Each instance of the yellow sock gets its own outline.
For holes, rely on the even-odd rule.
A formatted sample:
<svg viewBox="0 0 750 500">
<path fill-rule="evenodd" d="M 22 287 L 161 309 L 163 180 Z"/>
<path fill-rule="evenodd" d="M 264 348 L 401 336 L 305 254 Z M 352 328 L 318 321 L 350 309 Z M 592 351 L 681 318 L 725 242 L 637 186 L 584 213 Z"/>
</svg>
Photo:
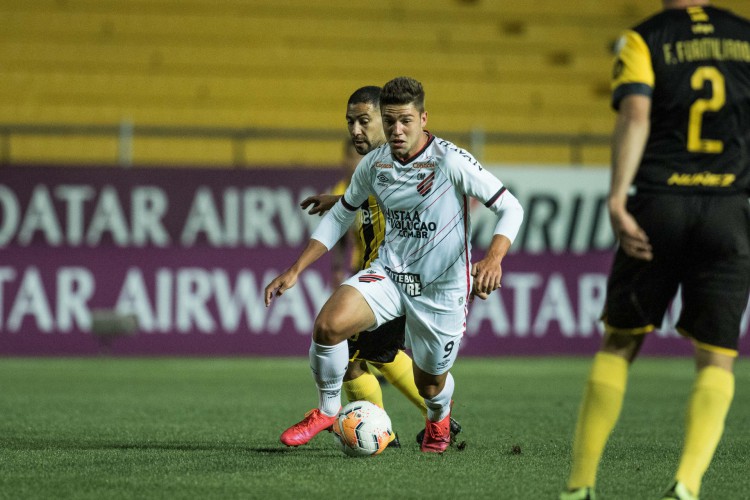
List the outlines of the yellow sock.
<svg viewBox="0 0 750 500">
<path fill-rule="evenodd" d="M 723 433 L 725 419 L 734 395 L 734 375 L 729 371 L 713 366 L 708 366 L 700 371 L 696 378 L 688 404 L 686 419 L 685 441 L 676 476 L 676 480 L 682 482 L 695 496 L 699 494 L 702 478 L 708 467 Z"/>
<path fill-rule="evenodd" d="M 343 383 L 343 388 L 350 402 L 354 401 L 365 400 L 377 405 L 382 408 L 384 407 L 381 388 L 376 376 L 370 372 L 365 372 L 356 378 Z M 393 441 L 396 437 L 394 432 L 390 438 L 389 442 Z"/>
<path fill-rule="evenodd" d="M 389 383 L 395 387 L 411 401 L 422 413 L 426 419 L 427 409 L 423 398 L 419 394 L 414 381 L 412 362 L 411 358 L 403 351 L 398 352 L 393 362 L 380 365 L 378 368 Z"/>
<path fill-rule="evenodd" d="M 354 401 L 365 400 L 373 403 L 383 408 L 383 404 L 382 391 L 379 383 L 376 377 L 370 373 L 366 372 L 354 379 L 343 383 L 343 388 L 350 402 Z"/>
<path fill-rule="evenodd" d="M 594 358 L 579 412 L 573 445 L 573 461 L 568 483 L 568 489 L 594 486 L 599 462 L 609 436 L 619 417 L 626 387 L 628 371 L 628 362 L 623 357 L 599 351 Z"/>
</svg>

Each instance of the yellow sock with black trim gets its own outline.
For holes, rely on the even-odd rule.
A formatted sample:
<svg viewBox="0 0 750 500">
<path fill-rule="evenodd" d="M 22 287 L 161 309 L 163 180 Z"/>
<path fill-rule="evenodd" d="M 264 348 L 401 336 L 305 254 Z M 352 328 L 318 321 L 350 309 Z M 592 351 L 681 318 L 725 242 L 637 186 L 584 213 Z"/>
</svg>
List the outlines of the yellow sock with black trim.
<svg viewBox="0 0 750 500">
<path fill-rule="evenodd" d="M 686 413 L 686 426 L 684 446 L 675 478 L 684 484 L 695 496 L 699 494 L 702 478 L 710 463 L 724 430 L 725 419 L 734 396 L 735 380 L 733 373 L 715 366 L 708 366 L 699 371 L 693 386 Z"/>
<path fill-rule="evenodd" d="M 380 384 L 375 376 L 368 372 L 366 372 L 356 378 L 343 383 L 343 388 L 350 402 L 364 400 L 374 403 L 382 408 L 383 404 L 382 392 Z"/>
<path fill-rule="evenodd" d="M 427 409 L 423 398 L 419 394 L 414 381 L 412 362 L 411 358 L 403 351 L 398 351 L 394 361 L 380 365 L 378 368 L 389 383 L 395 387 L 411 401 L 422 413 L 426 419 Z"/>
<path fill-rule="evenodd" d="M 594 486 L 599 462 L 611 432 L 619 417 L 626 388 L 629 362 L 620 356 L 602 352 L 595 355 L 580 407 L 573 443 L 573 463 L 567 486 L 571 489 Z"/>
</svg>

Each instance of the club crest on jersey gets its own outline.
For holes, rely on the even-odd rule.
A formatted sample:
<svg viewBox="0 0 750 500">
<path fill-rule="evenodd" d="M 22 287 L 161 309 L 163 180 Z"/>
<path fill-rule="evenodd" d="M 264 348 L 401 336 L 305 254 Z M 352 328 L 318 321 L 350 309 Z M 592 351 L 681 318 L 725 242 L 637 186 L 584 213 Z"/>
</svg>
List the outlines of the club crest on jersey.
<svg viewBox="0 0 750 500">
<path fill-rule="evenodd" d="M 426 176 L 417 186 L 417 190 L 421 196 L 425 196 L 431 192 L 433 185 L 435 175 L 434 171 Z"/>
</svg>

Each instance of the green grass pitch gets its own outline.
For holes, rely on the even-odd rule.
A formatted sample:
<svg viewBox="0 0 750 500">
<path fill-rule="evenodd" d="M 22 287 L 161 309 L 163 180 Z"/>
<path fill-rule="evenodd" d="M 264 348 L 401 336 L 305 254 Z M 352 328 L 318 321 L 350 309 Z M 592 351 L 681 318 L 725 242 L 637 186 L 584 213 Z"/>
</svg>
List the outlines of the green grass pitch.
<svg viewBox="0 0 750 500">
<path fill-rule="evenodd" d="M 420 414 L 392 386 L 384 386 L 384 401 L 404 448 L 385 451 L 381 456 L 364 459 L 347 458 L 334 447 L 331 435 L 324 433 L 302 448 L 286 448 L 277 441 L 280 433 L 318 403 L 306 358 L 172 359 L 100 358 L 84 359 L 0 359 L 0 498 L 48 498 L 117 499 L 121 498 L 210 499 L 460 498 L 528 499 L 557 498 L 569 468 L 570 440 L 590 358 L 460 358 L 453 369 L 456 385 L 454 415 L 465 428 L 460 437 L 468 446 L 438 456 L 420 454 L 414 438 L 423 425 Z M 599 472 L 598 492 L 602 499 L 656 499 L 672 479 L 681 445 L 685 402 L 693 379 L 692 360 L 643 358 L 632 369 L 623 413 L 607 447 Z M 742 359 L 737 363 L 737 389 L 724 437 L 703 482 L 702 499 L 737 499 L 750 497 L 750 364 Z"/>
</svg>

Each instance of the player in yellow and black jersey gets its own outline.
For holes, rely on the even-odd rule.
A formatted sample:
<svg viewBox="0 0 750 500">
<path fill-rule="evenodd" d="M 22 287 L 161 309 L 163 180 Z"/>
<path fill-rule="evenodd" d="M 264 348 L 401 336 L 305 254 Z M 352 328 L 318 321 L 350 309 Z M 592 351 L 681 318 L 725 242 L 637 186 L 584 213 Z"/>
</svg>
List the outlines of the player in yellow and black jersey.
<svg viewBox="0 0 750 500">
<path fill-rule="evenodd" d="M 664 498 L 697 499 L 703 478 L 724 430 L 724 421 L 734 395 L 734 368 L 741 322 L 750 289 L 750 208 L 747 200 L 750 183 L 750 22 L 722 9 L 712 7 L 707 0 L 663 0 L 664 10 L 625 33 L 617 44 L 612 86 L 613 106 L 618 113 L 613 136 L 612 175 L 608 203 L 611 222 L 619 243 L 609 278 L 603 318 L 605 335 L 601 349 L 594 358 L 580 410 L 573 445 L 573 463 L 563 500 L 593 498 L 598 463 L 622 407 L 630 363 L 635 359 L 646 335 L 661 326 L 666 310 L 679 289 L 683 307 L 675 328 L 693 343 L 697 373 L 688 404 L 683 450 L 674 479 Z"/>
<path fill-rule="evenodd" d="M 619 54 L 614 67 L 613 84 L 613 106 L 619 110 L 623 98 L 629 95 L 641 95 L 651 99 L 650 131 L 633 184 L 640 190 L 680 190 L 716 192 L 747 191 L 750 184 L 750 171 L 747 167 L 750 135 L 750 118 L 748 68 L 750 64 L 750 27 L 746 21 L 721 8 L 696 6 L 685 9 L 667 9 L 625 33 L 618 42 Z"/>
<path fill-rule="evenodd" d="M 348 340 L 350 361 L 344 378 L 343 387 L 349 401 L 367 400 L 383 408 L 382 389 L 371 367 L 375 367 L 386 380 L 406 396 L 422 413 L 426 419 L 427 408 L 415 385 L 411 358 L 405 352 L 405 317 L 401 317 L 381 325 L 376 330 L 360 332 Z M 307 198 L 301 204 L 303 209 L 311 207 L 309 214 L 321 214 L 330 209 L 346 190 L 353 172 L 362 156 L 384 144 L 386 140 L 380 113 L 380 88 L 376 86 L 366 86 L 355 91 L 348 100 L 346 118 L 353 148 L 347 148 L 345 155 L 350 168 L 349 175 L 335 186 L 332 195 L 318 195 Z M 366 202 L 359 208 L 354 228 L 356 242 L 349 269 L 342 269 L 341 258 L 334 251 L 333 278 L 337 287 L 346 277 L 368 267 L 377 256 L 385 235 L 385 222 L 384 217 L 374 197 L 370 196 Z M 452 438 L 462 430 L 460 424 L 451 417 L 450 426 Z M 394 433 L 395 440 L 388 445 L 397 448 L 400 444 Z M 424 429 L 417 436 L 417 442 L 421 443 Z"/>
<path fill-rule="evenodd" d="M 383 241 L 385 234 L 385 219 L 374 197 L 370 196 L 357 212 L 354 227 L 354 251 L 352 252 L 350 268 L 345 271 L 357 271 L 369 266 L 378 254 L 378 250 Z M 350 167 L 349 175 L 337 183 L 332 190 L 332 194 L 338 197 L 343 195 L 349 184 L 351 174 L 361 158 L 352 142 L 347 141 L 346 161 Z M 338 284 L 342 282 L 344 278 L 352 275 L 346 273 L 339 275 L 337 271 L 344 271 L 341 257 L 334 253 L 334 281 Z"/>
</svg>

